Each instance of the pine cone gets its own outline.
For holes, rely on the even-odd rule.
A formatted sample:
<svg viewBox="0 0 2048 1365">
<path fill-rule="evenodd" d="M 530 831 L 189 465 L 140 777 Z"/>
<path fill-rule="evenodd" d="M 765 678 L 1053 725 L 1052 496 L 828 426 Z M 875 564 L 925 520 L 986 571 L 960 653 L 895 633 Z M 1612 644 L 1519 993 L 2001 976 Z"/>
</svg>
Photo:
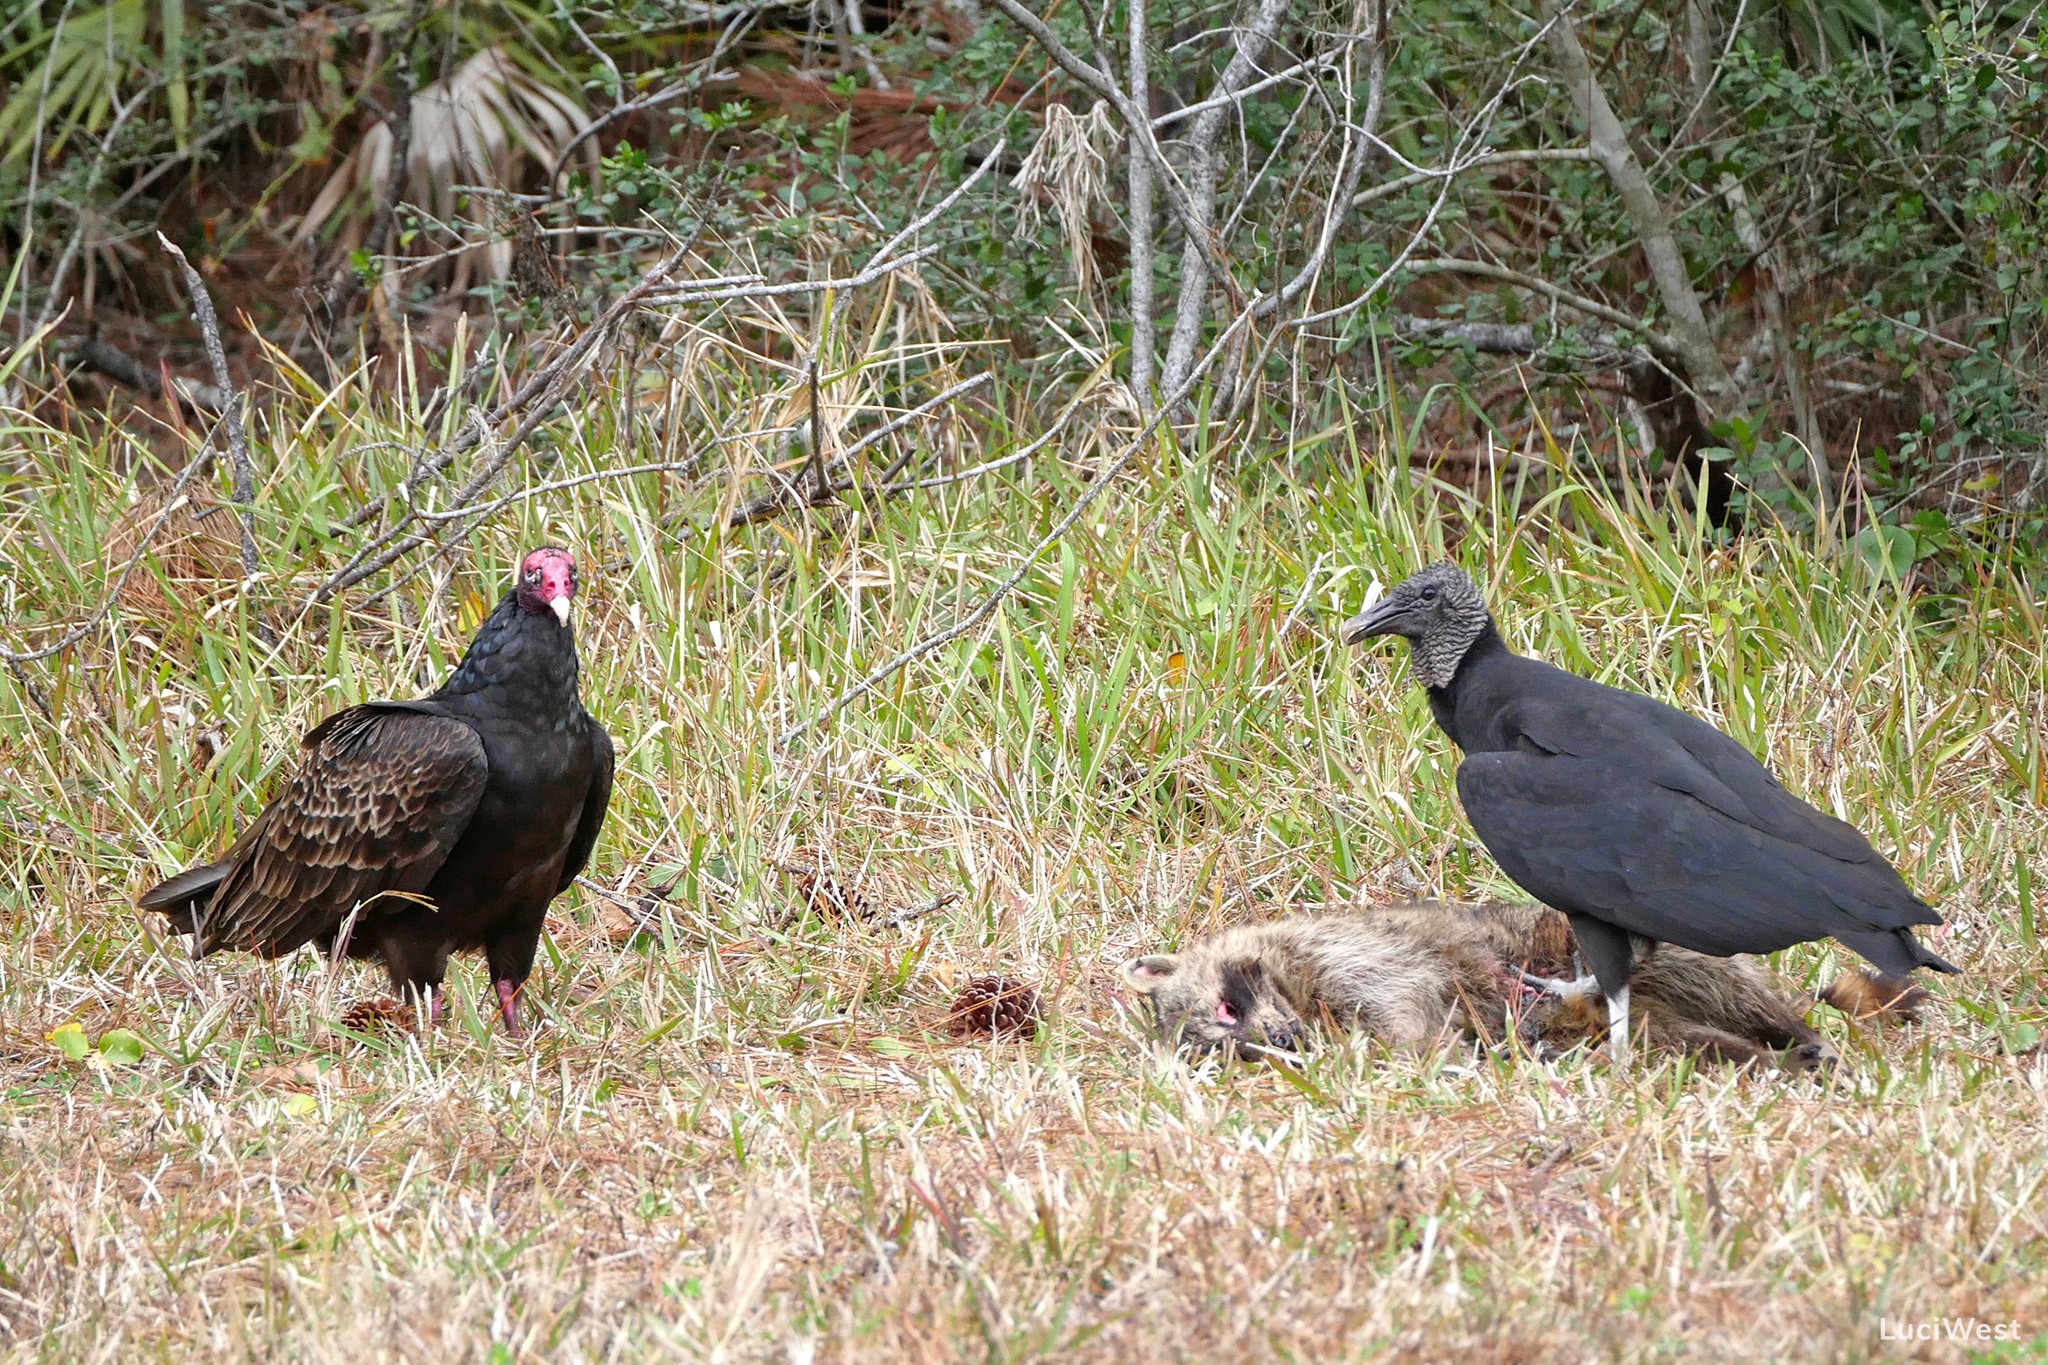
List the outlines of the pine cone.
<svg viewBox="0 0 2048 1365">
<path fill-rule="evenodd" d="M 971 979 L 955 997 L 947 1014 L 947 1026 L 954 1035 L 964 1037 L 1002 1037 L 1029 1040 L 1035 1037 L 1044 1015 L 1041 999 L 1036 989 L 1027 982 L 999 976 L 979 976 Z"/>
<path fill-rule="evenodd" d="M 387 1027 L 402 1028 L 410 1025 L 412 1010 L 389 996 L 354 1002 L 342 1014 L 339 1021 L 342 1027 L 358 1033 L 375 1033 Z"/>
</svg>

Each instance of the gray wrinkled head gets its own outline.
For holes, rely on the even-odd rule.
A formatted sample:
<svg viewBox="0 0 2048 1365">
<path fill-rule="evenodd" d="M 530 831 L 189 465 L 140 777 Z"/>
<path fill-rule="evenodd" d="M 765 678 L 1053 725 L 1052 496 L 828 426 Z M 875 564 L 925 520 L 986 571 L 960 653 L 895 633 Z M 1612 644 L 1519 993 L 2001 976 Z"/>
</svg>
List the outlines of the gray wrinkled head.
<svg viewBox="0 0 2048 1365">
<path fill-rule="evenodd" d="M 1473 580 L 1453 563 L 1441 562 L 1422 569 L 1393 588 L 1380 601 L 1340 626 L 1339 640 L 1348 646 L 1379 635 L 1400 635 L 1410 643 L 1413 672 L 1422 686 L 1436 688 L 1448 685 L 1468 649 L 1480 636 L 1491 621 L 1482 597 Z"/>
<path fill-rule="evenodd" d="M 1196 952 L 1180 955 L 1147 955 L 1125 963 L 1121 972 L 1127 986 L 1150 1000 L 1160 1033 L 1168 1042 L 1206 1052 L 1296 1051 L 1304 1039 L 1305 1027 L 1258 956 Z"/>
</svg>

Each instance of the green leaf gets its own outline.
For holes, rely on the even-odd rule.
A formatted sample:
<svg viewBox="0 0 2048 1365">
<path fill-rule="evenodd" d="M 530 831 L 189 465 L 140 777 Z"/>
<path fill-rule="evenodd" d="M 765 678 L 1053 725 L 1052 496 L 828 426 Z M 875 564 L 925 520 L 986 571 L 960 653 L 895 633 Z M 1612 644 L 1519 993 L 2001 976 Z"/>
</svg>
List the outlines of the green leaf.
<svg viewBox="0 0 2048 1365">
<path fill-rule="evenodd" d="M 1916 538 L 1909 529 L 1893 525 L 1873 525 L 1866 527 L 1855 536 L 1852 542 L 1853 550 L 1873 572 L 1888 573 L 1895 578 L 1902 576 L 1911 569 L 1916 557 Z"/>
<path fill-rule="evenodd" d="M 90 1052 L 90 1043 L 81 1025 L 74 1021 L 63 1024 L 47 1036 L 47 1040 L 53 1043 L 62 1054 L 72 1061 L 82 1061 Z"/>
<path fill-rule="evenodd" d="M 313 1095 L 304 1093 L 293 1093 L 286 1097 L 281 1106 L 284 1113 L 295 1118 L 303 1118 L 311 1115 L 317 1111 L 317 1101 Z"/>
<path fill-rule="evenodd" d="M 109 1030 L 99 1041 L 98 1049 L 102 1058 L 110 1065 L 131 1066 L 141 1061 L 145 1048 L 143 1039 L 133 1031 L 123 1028 Z"/>
</svg>

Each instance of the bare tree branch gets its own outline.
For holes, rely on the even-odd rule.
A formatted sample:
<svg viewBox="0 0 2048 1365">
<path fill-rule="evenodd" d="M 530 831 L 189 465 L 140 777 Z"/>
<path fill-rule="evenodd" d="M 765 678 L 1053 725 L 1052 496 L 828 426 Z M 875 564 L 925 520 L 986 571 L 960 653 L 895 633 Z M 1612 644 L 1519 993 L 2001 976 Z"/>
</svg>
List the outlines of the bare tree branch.
<svg viewBox="0 0 2048 1365">
<path fill-rule="evenodd" d="M 1594 159 L 1590 148 L 1541 148 L 1486 153 L 1441 169 L 1414 172 L 1360 191 L 1352 198 L 1352 207 L 1356 208 L 1394 196 L 1416 186 L 1451 177 L 1472 170 L 1481 170 L 1508 164 L 1552 162 L 1586 162 Z"/>
<path fill-rule="evenodd" d="M 1128 67 L 1131 101 L 1148 122 L 1130 127 L 1127 134 L 1128 212 L 1131 330 L 1130 385 L 1142 416 L 1150 411 L 1154 359 L 1153 258 L 1153 189 L 1150 162 L 1140 144 L 1152 138 L 1149 120 L 1151 102 L 1148 53 L 1147 10 L 1145 0 L 1126 0 L 1128 17 Z"/>
<path fill-rule="evenodd" d="M 1440 181 L 1438 192 L 1420 225 L 1412 231 L 1403 247 L 1362 292 L 1346 302 L 1292 319 L 1288 326 L 1297 330 L 1354 313 L 1381 291 L 1397 273 L 1403 269 L 1431 232 L 1448 202 L 1453 179 L 1460 169 L 1471 159 L 1466 149 L 1481 145 L 1502 102 L 1517 83 L 1524 63 L 1549 34 L 1550 26 L 1548 22 L 1516 51 L 1500 84 L 1481 111 L 1458 133 L 1449 156 L 1447 169 L 1416 170 L 1416 176 Z M 1393 151 L 1374 129 L 1364 129 L 1365 135 L 1384 151 Z"/>
<path fill-rule="evenodd" d="M 1191 133 L 1188 144 L 1189 202 L 1201 236 L 1191 229 L 1182 252 L 1182 283 L 1176 308 L 1174 326 L 1161 376 L 1162 389 L 1178 389 L 1185 377 L 1201 335 L 1209 289 L 1209 255 L 1199 240 L 1208 236 L 1214 219 L 1217 181 L 1216 144 L 1230 116 L 1251 91 L 1247 83 L 1289 9 L 1289 0 L 1262 0 L 1251 22 L 1239 32 L 1235 52 L 1219 78 L 1217 96 L 1207 102 Z"/>
<path fill-rule="evenodd" d="M 428 543 L 451 544 L 467 534 L 483 514 L 478 499 L 493 485 L 514 454 L 601 347 L 608 345 L 629 312 L 638 307 L 777 297 L 858 287 L 920 262 L 943 249 L 941 243 L 899 256 L 893 254 L 916 233 L 938 219 L 998 163 L 993 154 L 933 207 L 884 243 L 862 270 L 848 278 L 774 285 L 750 283 L 707 291 L 685 285 L 663 292 L 660 287 L 690 251 L 686 243 L 647 273 L 566 348 L 527 379 L 518 391 L 485 416 L 476 415 L 441 449 L 418 460 L 401 493 L 407 505 L 404 512 L 363 546 L 310 596 L 304 606 L 311 607 L 364 580 Z M 481 466 L 431 521 L 414 502 L 420 485 L 481 445 L 491 450 Z M 379 497 L 357 512 L 349 525 L 360 528 L 390 509 L 390 497 Z M 491 435 L 506 422 L 517 420 L 516 428 L 500 443 Z"/>
<path fill-rule="evenodd" d="M 649 308 L 688 303 L 715 302 L 783 297 L 857 288 L 935 256 L 945 249 L 945 243 L 937 243 L 896 258 L 867 266 L 853 276 L 821 280 L 807 280 L 778 284 L 745 285 L 693 293 L 688 286 L 679 286 L 670 293 L 649 295 L 644 301 Z"/>
<path fill-rule="evenodd" d="M 1030 35 L 1055 63 L 1110 106 L 1132 136 L 1132 143 L 1151 163 L 1159 189 L 1178 224 L 1209 258 L 1210 266 L 1235 298 L 1241 297 L 1241 291 L 1227 269 L 1227 263 L 1212 234 L 1200 228 L 1184 188 L 1151 132 L 1151 119 L 1137 107 L 1106 71 L 1071 51 L 1047 25 L 1017 0 L 993 0 L 997 7 Z"/>
<path fill-rule="evenodd" d="M 1220 79 L 1215 93 L 1208 99 L 1169 111 L 1154 118 L 1152 124 L 1155 134 L 1177 123 L 1217 110 L 1227 112 L 1234 108 L 1241 108 L 1244 100 L 1275 86 L 1309 75 L 1334 70 L 1358 35 L 1350 35 L 1336 49 L 1293 64 L 1248 84 L 1241 83 L 1228 90 Z M 1247 30 L 1239 29 L 1240 42 Z"/>
<path fill-rule="evenodd" d="M 1474 350 L 1482 353 L 1526 355 L 1536 352 L 1538 342 L 1533 325 L 1478 322 L 1458 322 L 1447 319 L 1404 317 L 1395 320 L 1394 335 L 1411 340 L 1470 345 Z"/>
<path fill-rule="evenodd" d="M 1544 11 L 1550 22 L 1550 41 L 1558 66 L 1586 129 L 1591 153 L 1602 168 L 1627 212 L 1670 323 L 1670 352 L 1682 363 L 1688 377 L 1719 416 L 1735 416 L 1741 409 L 1740 397 L 1712 339 L 1700 303 L 1670 229 L 1668 218 L 1592 71 L 1571 20 L 1557 0 L 1544 0 Z"/>
<path fill-rule="evenodd" d="M 524 385 L 518 394 L 494 411 L 489 421 L 473 413 L 470 433 L 425 463 L 443 469 L 462 452 L 486 443 L 492 426 L 516 414 L 522 419 L 518 427 L 453 500 L 457 507 L 470 504 L 492 481 L 602 343 L 610 337 L 629 311 L 640 304 L 679 262 L 684 253 L 677 250 L 654 267 L 635 286 L 619 297 L 589 329 Z M 304 604 L 307 610 L 362 581 L 435 537 L 430 532 L 406 532 L 420 517 L 408 498 L 407 510 L 398 521 L 359 550 L 344 567 L 329 577 Z"/>
<path fill-rule="evenodd" d="M 1493 279 L 1541 294 L 1570 309 L 1626 329 L 1643 337 L 1653 348 L 1671 357 L 1681 356 L 1675 339 L 1647 326 L 1638 318 L 1622 310 L 1564 289 L 1542 278 L 1488 262 L 1450 257 L 1408 262 L 1407 269 L 1413 273 L 1455 273 Z"/>
<path fill-rule="evenodd" d="M 1079 386 L 1060 413 L 1041 435 L 1023 447 L 1006 455 L 948 474 L 884 485 L 882 491 L 888 493 L 925 489 L 952 485 L 1021 463 L 1033 457 L 1061 433 L 1091 391 L 1108 373 L 1109 361 L 1105 361 L 1090 377 Z"/>
<path fill-rule="evenodd" d="M 1255 307 L 1255 316 L 1264 317 L 1292 304 L 1319 276 L 1334 245 L 1339 229 L 1348 214 L 1373 143 L 1378 141 L 1377 128 L 1384 104 L 1386 0 L 1376 0 L 1372 7 L 1372 28 L 1363 41 L 1367 54 L 1366 110 L 1357 124 L 1344 119 L 1348 137 L 1340 161 L 1336 184 L 1325 205 L 1322 227 L 1309 258 L 1286 285 Z M 1343 91 L 1348 104 L 1351 91 Z"/>
<path fill-rule="evenodd" d="M 735 509 L 726 520 L 729 527 L 747 525 L 773 515 L 799 500 L 814 505 L 855 487 L 855 482 L 852 478 L 830 479 L 826 469 L 814 462 L 813 485 L 804 498 L 793 497 L 800 491 L 792 486 L 783 488 Z M 886 438 L 951 402 L 989 383 L 993 376 L 985 371 L 950 387 L 850 444 L 831 461 L 832 467 L 848 467 L 853 459 Z"/>
</svg>

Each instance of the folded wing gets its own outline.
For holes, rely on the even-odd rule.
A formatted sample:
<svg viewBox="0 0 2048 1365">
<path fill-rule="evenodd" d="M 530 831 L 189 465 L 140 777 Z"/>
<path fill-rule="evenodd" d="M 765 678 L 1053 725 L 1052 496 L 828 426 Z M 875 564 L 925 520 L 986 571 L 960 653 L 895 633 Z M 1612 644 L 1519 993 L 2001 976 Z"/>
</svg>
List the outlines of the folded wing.
<svg viewBox="0 0 2048 1365">
<path fill-rule="evenodd" d="M 1689 761 L 1649 748 L 1629 760 L 1529 751 L 1473 754 L 1458 768 L 1458 791 L 1474 827 L 1510 877 L 1555 908 L 1588 914 L 1635 933 L 1707 953 L 1767 952 L 1822 936 L 1860 936 L 1940 921 L 1850 827 L 1832 820 L 1778 789 L 1739 793 Z"/>
<path fill-rule="evenodd" d="M 566 853 L 555 895 L 566 891 L 587 864 L 605 819 L 612 790 L 615 764 L 613 744 L 607 731 L 593 719 L 589 723 L 592 746 L 592 776 L 579 819 L 578 826 Z"/>
<path fill-rule="evenodd" d="M 462 836 L 481 798 L 489 768 L 482 741 L 465 722 L 435 712 L 431 703 L 374 703 L 338 713 L 307 734 L 303 761 L 283 793 L 270 804 L 221 861 L 228 867 L 211 899 L 195 913 L 202 953 L 233 947 L 275 957 L 335 933 L 360 905 L 358 924 L 379 912 L 379 899 L 423 890 Z"/>
</svg>

